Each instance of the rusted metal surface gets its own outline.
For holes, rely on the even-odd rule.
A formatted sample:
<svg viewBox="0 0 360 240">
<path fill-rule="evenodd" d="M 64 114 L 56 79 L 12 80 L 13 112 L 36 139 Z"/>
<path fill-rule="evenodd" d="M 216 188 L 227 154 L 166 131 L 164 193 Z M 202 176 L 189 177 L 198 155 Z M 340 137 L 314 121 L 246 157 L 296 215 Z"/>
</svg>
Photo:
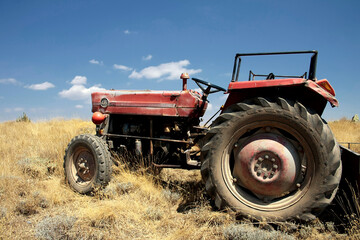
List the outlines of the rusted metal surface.
<svg viewBox="0 0 360 240">
<path fill-rule="evenodd" d="M 111 91 L 105 91 L 92 93 L 92 111 L 94 112 L 99 111 L 103 113 L 119 114 L 138 115 L 165 116 L 192 117 L 202 117 L 207 107 L 207 102 L 203 102 L 200 94 L 195 91 L 190 90 L 184 91 L 152 91 L 148 90 L 142 91 L 128 91 L 115 90 Z M 108 106 L 104 107 L 100 105 L 103 99 L 108 99 Z M 205 105 L 201 112 L 198 108 L 203 105 L 204 103 Z"/>
<path fill-rule="evenodd" d="M 180 165 L 163 164 L 160 164 L 152 163 L 155 167 L 160 168 L 182 168 L 182 166 Z"/>
<path fill-rule="evenodd" d="M 191 141 L 179 140 L 173 139 L 161 138 L 157 138 L 142 136 L 125 135 L 121 134 L 113 134 L 107 133 L 102 135 L 105 136 L 112 138 L 127 138 L 140 139 L 151 140 L 158 141 L 171 142 L 176 143 L 189 144 L 193 143 Z"/>
<path fill-rule="evenodd" d="M 279 97 L 292 98 L 296 97 L 296 100 L 307 106 L 312 108 L 320 115 L 322 114 L 328 100 L 333 107 L 338 106 L 338 102 L 336 98 L 315 82 L 311 80 L 291 78 L 292 79 L 282 79 L 262 80 L 238 82 L 232 82 L 229 84 L 229 88 L 227 92 L 229 95 L 224 105 L 223 110 L 225 110 L 232 105 L 250 98 L 260 96 L 269 97 L 274 96 Z M 324 78 L 319 81 L 326 81 Z"/>
<path fill-rule="evenodd" d="M 150 125 L 149 128 L 150 138 L 153 138 L 153 121 L 151 118 L 149 124 Z M 149 151 L 150 155 L 153 155 L 153 140 L 150 140 L 149 142 L 150 146 L 149 149 L 150 147 Z"/>
<path fill-rule="evenodd" d="M 307 81 L 306 79 L 296 78 L 292 78 L 288 79 L 283 79 L 263 80 L 250 81 L 236 82 L 230 82 L 229 86 L 228 87 L 228 91 L 231 92 L 233 90 L 239 89 L 258 88 L 268 87 L 281 86 L 301 85 L 305 83 Z"/>
<path fill-rule="evenodd" d="M 230 83 L 228 88 L 228 92 L 230 92 L 234 90 L 245 89 L 257 88 L 278 87 L 282 87 L 298 85 L 303 85 L 308 88 L 324 97 L 327 101 L 329 101 L 332 106 L 338 106 L 339 104 L 336 98 L 320 86 L 315 82 L 311 80 L 309 80 L 298 78 L 294 78 L 290 79 L 282 79 L 264 80 L 252 81 L 236 82 L 232 82 Z M 320 80 L 318 81 L 327 81 L 324 79 Z"/>
<path fill-rule="evenodd" d="M 73 156 L 73 164 L 74 162 L 73 168 L 74 168 L 72 172 L 73 174 L 78 176 L 84 181 L 89 181 L 94 177 L 96 168 L 95 164 L 95 160 L 92 154 L 87 148 L 83 147 L 79 147 L 76 151 Z"/>
<path fill-rule="evenodd" d="M 282 136 L 272 133 L 262 133 L 250 138 L 240 146 L 234 146 L 234 168 L 233 173 L 238 183 L 254 193 L 263 196 L 272 198 L 281 196 L 285 193 L 293 189 L 296 185 L 296 181 L 301 170 L 301 164 L 300 157 L 292 143 Z"/>
<path fill-rule="evenodd" d="M 182 78 L 183 82 L 183 86 L 182 90 L 184 91 L 187 90 L 187 80 L 191 77 L 189 77 L 188 73 L 182 73 L 180 77 L 181 80 Z"/>
</svg>

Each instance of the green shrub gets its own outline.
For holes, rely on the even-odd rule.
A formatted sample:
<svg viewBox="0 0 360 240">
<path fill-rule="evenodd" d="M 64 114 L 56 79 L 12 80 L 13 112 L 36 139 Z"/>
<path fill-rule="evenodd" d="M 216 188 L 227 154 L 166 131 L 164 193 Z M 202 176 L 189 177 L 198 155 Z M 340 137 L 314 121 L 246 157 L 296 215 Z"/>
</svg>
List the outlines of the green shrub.
<svg viewBox="0 0 360 240">
<path fill-rule="evenodd" d="M 27 116 L 25 112 L 23 112 L 23 115 L 17 118 L 16 121 L 17 122 L 31 122 L 30 118 Z"/>
</svg>

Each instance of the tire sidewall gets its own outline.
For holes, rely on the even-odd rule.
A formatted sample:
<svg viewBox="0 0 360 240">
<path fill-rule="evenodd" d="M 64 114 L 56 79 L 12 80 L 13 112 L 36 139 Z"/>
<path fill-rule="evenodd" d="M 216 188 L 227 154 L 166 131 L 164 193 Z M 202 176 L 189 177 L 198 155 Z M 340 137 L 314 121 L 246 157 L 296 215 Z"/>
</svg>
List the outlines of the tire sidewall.
<svg viewBox="0 0 360 240">
<path fill-rule="evenodd" d="M 223 171 L 228 170 L 223 168 L 223 163 L 224 159 L 223 154 L 234 141 L 233 139 L 241 135 L 241 132 L 245 132 L 247 127 L 259 123 L 270 123 L 274 121 L 286 125 L 293 130 L 299 138 L 303 138 L 307 143 L 308 150 L 312 155 L 312 160 L 313 172 L 311 178 L 308 183 L 301 196 L 294 204 L 276 211 L 276 216 L 282 219 L 286 219 L 292 216 L 300 215 L 308 210 L 322 192 L 319 186 L 323 185 L 323 180 L 329 172 L 326 166 L 326 151 L 324 146 L 321 146 L 321 138 L 309 123 L 296 114 L 283 110 L 279 110 L 275 113 L 274 109 L 270 108 L 253 109 L 242 113 L 237 118 L 233 118 L 221 125 L 221 130 L 214 139 L 217 143 L 211 151 L 211 158 L 209 163 L 210 171 L 210 176 L 217 192 L 217 197 L 222 199 L 222 203 L 239 212 L 245 215 L 249 215 L 256 218 L 274 218 L 274 211 L 262 210 L 251 208 L 236 198 L 229 188 L 229 183 L 224 177 Z"/>
<path fill-rule="evenodd" d="M 80 193 L 86 193 L 91 192 L 94 188 L 102 186 L 98 180 L 100 168 L 99 165 L 101 159 L 99 159 L 99 153 L 100 149 L 96 149 L 96 145 L 102 146 L 96 137 L 91 135 L 81 135 L 74 138 L 70 143 L 67 149 L 64 160 L 65 176 L 67 181 L 71 187 L 75 190 Z M 91 180 L 85 181 L 81 184 L 77 183 L 74 177 L 74 173 L 76 176 L 76 169 L 73 167 L 75 159 L 73 157 L 76 152 L 77 148 L 85 148 L 90 151 L 94 159 L 95 163 L 95 170 L 94 175 Z M 75 171 L 75 173 L 72 172 Z"/>
</svg>

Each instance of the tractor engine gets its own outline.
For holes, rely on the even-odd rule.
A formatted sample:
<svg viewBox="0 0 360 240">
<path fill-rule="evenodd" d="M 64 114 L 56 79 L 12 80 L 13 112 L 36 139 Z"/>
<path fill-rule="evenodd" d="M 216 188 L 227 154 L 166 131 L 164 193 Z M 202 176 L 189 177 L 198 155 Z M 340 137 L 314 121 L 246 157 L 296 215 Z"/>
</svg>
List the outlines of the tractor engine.
<svg viewBox="0 0 360 240">
<path fill-rule="evenodd" d="M 156 164 L 162 164 L 181 165 L 184 154 L 190 144 L 190 130 L 188 122 L 190 120 L 185 118 L 161 117 L 151 116 L 146 117 L 133 115 L 129 116 L 119 115 L 109 115 L 109 125 L 107 129 L 108 136 L 120 136 L 112 138 L 113 149 L 119 153 L 130 152 L 139 155 L 153 155 Z M 128 136 L 126 137 L 119 137 L 121 136 Z"/>
<path fill-rule="evenodd" d="M 196 91 L 183 89 L 183 91 L 118 91 L 114 90 L 92 93 L 92 99 L 93 121 L 97 126 L 97 134 L 105 139 L 108 144 L 110 149 L 119 153 L 129 152 L 138 155 L 152 155 L 155 165 L 162 167 L 199 167 L 199 161 L 200 149 L 197 144 L 200 138 L 205 135 L 205 128 L 199 127 L 200 118 L 205 112 L 207 105 L 206 99 Z"/>
</svg>

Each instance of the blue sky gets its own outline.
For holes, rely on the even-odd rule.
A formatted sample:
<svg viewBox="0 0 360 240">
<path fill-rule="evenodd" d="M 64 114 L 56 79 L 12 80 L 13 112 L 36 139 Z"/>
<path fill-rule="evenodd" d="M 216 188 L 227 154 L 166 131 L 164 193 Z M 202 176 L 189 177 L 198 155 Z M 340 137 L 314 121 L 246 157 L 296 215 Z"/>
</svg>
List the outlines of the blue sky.
<svg viewBox="0 0 360 240">
<path fill-rule="evenodd" d="M 317 49 L 319 53 L 317 75 L 318 79 L 327 78 L 335 89 L 341 107 L 331 108 L 329 104 L 323 116 L 326 120 L 335 120 L 344 117 L 350 118 L 356 113 L 360 114 L 360 83 L 358 76 L 360 49 L 360 1 L 351 0 L 337 1 L 277 1 L 257 0 L 219 1 L 68 1 L 13 1 L 1 0 L 0 5 L 0 122 L 17 119 L 24 111 L 32 120 L 46 120 L 59 117 L 91 119 L 90 92 L 102 89 L 133 89 L 180 90 L 182 82 L 179 78 L 181 71 L 189 72 L 190 76 L 206 80 L 226 88 L 229 82 L 235 53 L 306 50 Z M 244 66 L 261 73 L 301 74 L 308 70 L 309 57 L 298 56 L 288 58 L 270 57 L 251 58 Z M 223 94 L 215 94 L 209 97 L 211 104 L 208 115 L 216 111 L 225 100 Z M 198 88 L 192 82 L 190 88 Z"/>
</svg>

